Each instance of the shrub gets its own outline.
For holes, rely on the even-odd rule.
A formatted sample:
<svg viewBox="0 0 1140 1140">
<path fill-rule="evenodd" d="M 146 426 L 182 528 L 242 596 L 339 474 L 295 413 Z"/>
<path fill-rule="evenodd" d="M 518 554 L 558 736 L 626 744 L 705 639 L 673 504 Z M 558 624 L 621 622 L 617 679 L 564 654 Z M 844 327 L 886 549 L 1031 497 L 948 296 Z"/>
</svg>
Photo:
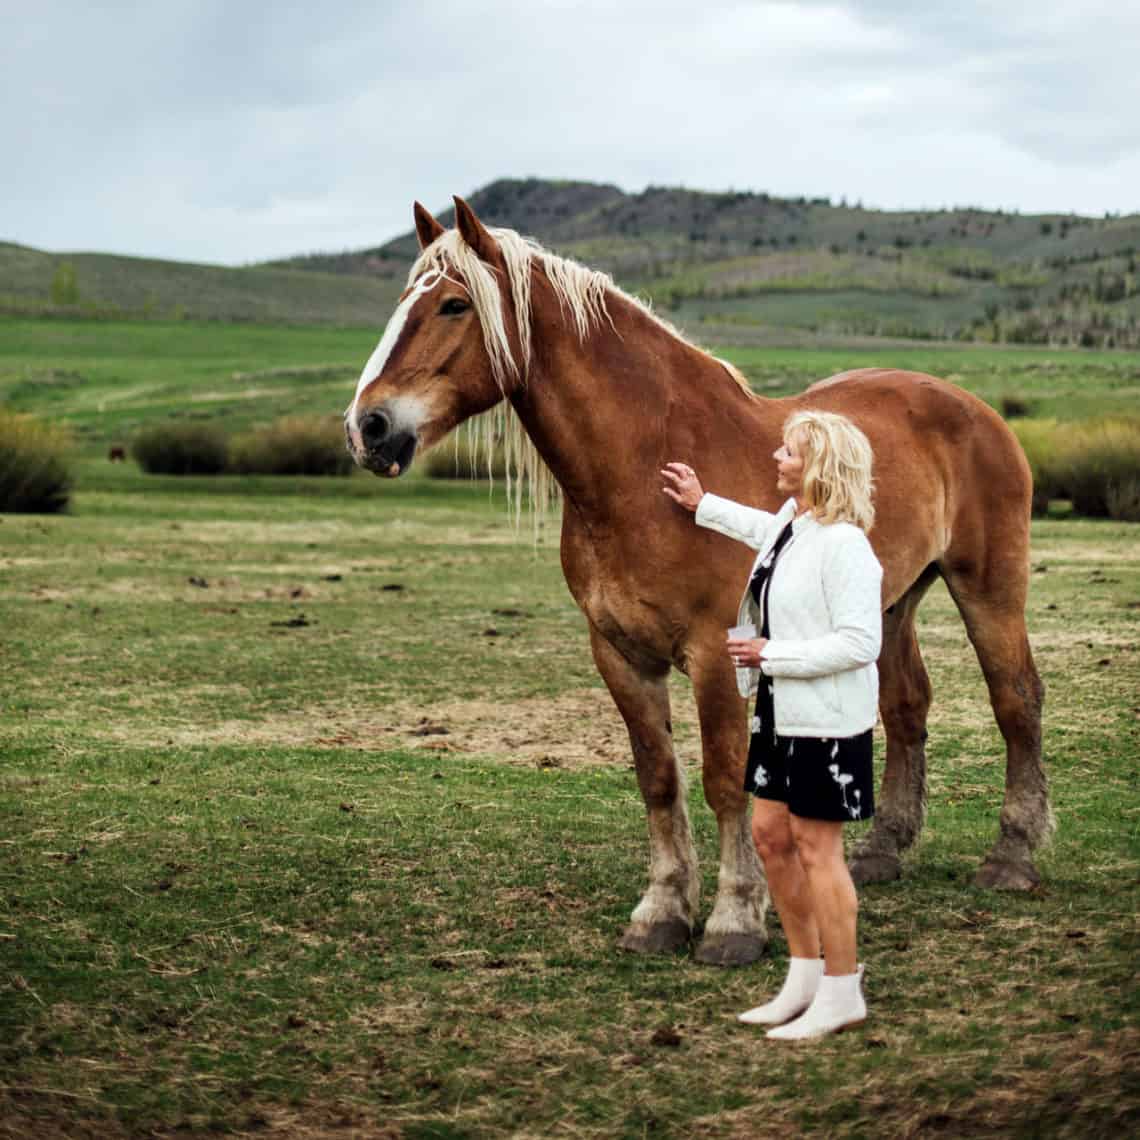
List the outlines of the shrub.
<svg viewBox="0 0 1140 1140">
<path fill-rule="evenodd" d="M 1058 426 L 1055 420 L 1035 420 L 1023 419 L 1011 425 L 1029 462 L 1033 477 L 1033 495 L 1032 504 L 1033 514 L 1041 516 L 1046 514 L 1050 500 L 1067 496 L 1067 488 L 1063 486 L 1063 480 L 1058 452 Z"/>
<path fill-rule="evenodd" d="M 1027 399 L 1017 394 L 1005 394 L 1000 399 L 1000 409 L 1003 416 L 1006 420 L 1025 417 L 1030 414 L 1031 406 Z"/>
<path fill-rule="evenodd" d="M 210 425 L 174 422 L 161 424 L 145 429 L 133 438 L 130 453 L 146 473 L 157 474 L 186 475 L 220 473 L 226 469 L 228 457 L 228 442 L 225 433 L 219 428 Z"/>
<path fill-rule="evenodd" d="M 70 444 L 69 436 L 64 430 L 36 421 L 31 417 L 0 409 L 0 513 L 55 513 L 65 510 L 70 500 L 71 476 L 66 457 Z"/>
<path fill-rule="evenodd" d="M 1103 419 L 1059 424 L 1054 421 L 1019 420 L 1013 427 L 1029 460 L 1034 476 L 1034 512 L 1043 514 L 1051 498 L 1071 498 L 1074 513 L 1091 517 L 1109 517 L 1124 521 L 1140 521 L 1140 420 L 1125 418 Z"/>
<path fill-rule="evenodd" d="M 1109 487 L 1106 497 L 1109 516 L 1119 521 L 1140 522 L 1140 478 L 1132 477 L 1115 482 Z"/>
<path fill-rule="evenodd" d="M 1135 518 L 1134 509 L 1136 486 L 1140 479 L 1140 420 L 1106 419 L 1071 425 L 1064 435 L 1060 457 L 1063 477 L 1067 483 L 1075 512 L 1089 517 Z"/>
<path fill-rule="evenodd" d="M 230 452 L 230 469 L 245 474 L 347 476 L 354 469 L 354 461 L 346 450 L 343 429 L 339 418 L 319 419 L 293 416 L 283 418 L 272 425 L 240 436 L 233 441 Z"/>
</svg>

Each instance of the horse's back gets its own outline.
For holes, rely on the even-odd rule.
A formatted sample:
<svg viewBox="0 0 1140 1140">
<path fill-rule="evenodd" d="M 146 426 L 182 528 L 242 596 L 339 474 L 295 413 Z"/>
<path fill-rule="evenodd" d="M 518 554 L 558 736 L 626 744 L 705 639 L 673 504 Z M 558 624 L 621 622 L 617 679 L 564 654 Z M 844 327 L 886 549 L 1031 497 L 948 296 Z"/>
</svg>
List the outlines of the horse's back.
<svg viewBox="0 0 1140 1140">
<path fill-rule="evenodd" d="M 983 401 L 969 392 L 949 382 L 925 373 L 886 368 L 862 368 L 842 372 L 813 383 L 795 400 L 800 405 L 838 411 L 870 424 L 881 422 L 889 425 L 900 443 L 910 432 L 917 432 L 931 442 L 939 438 L 959 444 L 967 438 L 1002 439 L 1007 449 L 1020 455 L 1020 449 L 1013 434 L 998 414 Z"/>
<path fill-rule="evenodd" d="M 803 393 L 801 399 L 822 394 L 828 397 L 842 393 L 865 399 L 879 398 L 888 394 L 896 394 L 912 402 L 959 403 L 963 405 L 988 409 L 988 405 L 965 390 L 943 379 L 926 373 L 881 367 L 869 367 L 844 371 L 814 382 Z"/>
</svg>

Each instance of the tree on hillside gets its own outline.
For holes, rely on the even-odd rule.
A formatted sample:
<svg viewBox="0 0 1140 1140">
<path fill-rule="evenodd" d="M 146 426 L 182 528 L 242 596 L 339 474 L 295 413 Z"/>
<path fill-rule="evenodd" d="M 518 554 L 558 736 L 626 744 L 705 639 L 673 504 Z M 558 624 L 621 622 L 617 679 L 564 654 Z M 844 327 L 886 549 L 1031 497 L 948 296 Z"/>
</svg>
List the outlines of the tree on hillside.
<svg viewBox="0 0 1140 1140">
<path fill-rule="evenodd" d="M 57 305 L 73 305 L 79 302 L 79 292 L 75 268 L 72 263 L 65 261 L 59 264 L 53 277 L 50 290 L 52 302 Z"/>
</svg>

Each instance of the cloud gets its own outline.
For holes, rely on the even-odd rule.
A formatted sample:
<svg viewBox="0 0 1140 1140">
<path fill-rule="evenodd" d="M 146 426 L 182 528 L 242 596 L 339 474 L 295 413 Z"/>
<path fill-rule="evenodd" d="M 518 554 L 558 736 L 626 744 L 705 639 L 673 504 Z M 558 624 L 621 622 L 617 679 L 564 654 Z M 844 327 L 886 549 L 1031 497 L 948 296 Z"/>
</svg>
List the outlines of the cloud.
<svg viewBox="0 0 1140 1140">
<path fill-rule="evenodd" d="M 1140 16 L 1128 6 L 894 2 L 680 3 L 487 0 L 358 4 L 176 2 L 99 5 L 46 0 L 12 28 L 0 47 L 7 94 L 0 111 L 8 171 L 4 237 L 56 249 L 103 249 L 234 263 L 310 250 L 372 246 L 408 228 L 414 197 L 435 208 L 500 176 L 578 177 L 638 190 L 648 183 L 830 195 L 887 207 L 973 203 L 1058 211 L 1130 210 L 1140 175 L 1137 72 L 1128 49 L 1140 40 Z"/>
</svg>

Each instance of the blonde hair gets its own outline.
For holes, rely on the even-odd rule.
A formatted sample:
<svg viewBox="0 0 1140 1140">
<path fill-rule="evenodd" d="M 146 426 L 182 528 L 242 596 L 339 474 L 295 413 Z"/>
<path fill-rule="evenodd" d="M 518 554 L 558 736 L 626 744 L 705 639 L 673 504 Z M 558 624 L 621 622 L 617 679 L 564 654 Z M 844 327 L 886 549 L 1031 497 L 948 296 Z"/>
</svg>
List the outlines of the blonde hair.
<svg viewBox="0 0 1140 1140">
<path fill-rule="evenodd" d="M 872 475 L 873 453 L 867 436 L 847 418 L 835 413 L 816 411 L 800 411 L 790 416 L 784 425 L 784 439 L 794 438 L 799 445 L 804 463 L 802 482 L 802 496 L 818 521 L 825 524 L 841 521 L 849 522 L 868 532 L 873 528 L 875 512 L 872 500 L 874 488 Z"/>
</svg>

